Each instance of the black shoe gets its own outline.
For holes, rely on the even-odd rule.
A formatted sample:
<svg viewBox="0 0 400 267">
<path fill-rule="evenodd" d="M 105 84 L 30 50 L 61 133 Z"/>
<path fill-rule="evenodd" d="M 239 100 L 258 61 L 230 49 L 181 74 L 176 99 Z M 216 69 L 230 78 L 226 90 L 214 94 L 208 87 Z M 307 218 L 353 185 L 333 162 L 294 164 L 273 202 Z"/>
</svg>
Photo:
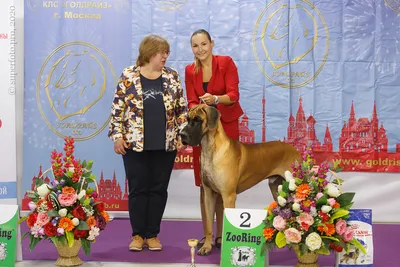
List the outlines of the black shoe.
<svg viewBox="0 0 400 267">
<path fill-rule="evenodd" d="M 222 238 L 221 237 L 217 237 L 215 240 L 215 247 L 219 249 L 221 248 Z M 218 242 L 219 239 L 220 242 Z"/>
</svg>

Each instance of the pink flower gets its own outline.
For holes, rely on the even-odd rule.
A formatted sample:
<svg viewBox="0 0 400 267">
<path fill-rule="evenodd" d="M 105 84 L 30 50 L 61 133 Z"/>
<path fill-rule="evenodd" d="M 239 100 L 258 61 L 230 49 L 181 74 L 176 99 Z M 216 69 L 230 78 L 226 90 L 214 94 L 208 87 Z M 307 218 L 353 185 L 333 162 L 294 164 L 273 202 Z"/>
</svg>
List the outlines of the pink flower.
<svg viewBox="0 0 400 267">
<path fill-rule="evenodd" d="M 348 242 L 352 240 L 354 235 L 354 233 L 353 229 L 349 228 L 346 228 L 346 229 L 343 235 L 343 240 L 346 242 Z"/>
<path fill-rule="evenodd" d="M 284 219 L 280 216 L 276 216 L 273 221 L 273 224 L 274 228 L 275 228 L 280 231 L 284 230 L 286 226 L 286 220 Z"/>
<path fill-rule="evenodd" d="M 306 213 L 301 213 L 300 215 L 296 217 L 296 220 L 307 232 L 309 227 L 310 226 L 314 223 L 314 219 L 313 218 L 310 214 Z"/>
<path fill-rule="evenodd" d="M 285 237 L 287 242 L 292 243 L 299 243 L 301 240 L 301 234 L 297 229 L 293 228 L 290 228 L 284 231 Z"/>
<path fill-rule="evenodd" d="M 324 194 L 322 192 L 318 192 L 320 193 L 317 193 L 316 198 L 317 199 L 321 198 Z"/>
<path fill-rule="evenodd" d="M 74 194 L 60 194 L 58 197 L 58 199 L 61 205 L 66 207 L 71 206 L 76 202 L 77 198 L 77 194 L 76 193 Z"/>
<path fill-rule="evenodd" d="M 343 235 L 345 233 L 347 226 L 347 225 L 346 221 L 342 220 L 343 219 L 339 219 L 336 224 L 336 231 L 339 235 Z"/>
<path fill-rule="evenodd" d="M 336 200 L 333 198 L 329 198 L 327 201 L 330 206 L 332 207 L 336 204 Z"/>
<path fill-rule="evenodd" d="M 312 178 L 316 180 L 317 178 L 315 175 L 319 176 L 318 175 L 319 167 L 320 166 L 314 165 L 311 170 L 311 172 L 313 172 L 316 174 L 312 176 Z"/>
<path fill-rule="evenodd" d="M 40 212 L 38 215 L 37 220 L 37 224 L 42 227 L 50 221 L 50 218 L 46 212 Z"/>
<path fill-rule="evenodd" d="M 28 204 L 30 210 L 33 211 L 35 210 L 37 206 L 36 205 L 33 201 L 30 201 Z"/>
</svg>

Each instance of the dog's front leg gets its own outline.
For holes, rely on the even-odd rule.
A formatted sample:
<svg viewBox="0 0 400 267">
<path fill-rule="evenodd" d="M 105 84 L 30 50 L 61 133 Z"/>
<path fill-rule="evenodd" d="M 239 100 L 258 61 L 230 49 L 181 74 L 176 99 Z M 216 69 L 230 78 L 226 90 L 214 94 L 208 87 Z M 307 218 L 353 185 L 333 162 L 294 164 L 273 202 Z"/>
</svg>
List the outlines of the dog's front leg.
<svg viewBox="0 0 400 267">
<path fill-rule="evenodd" d="M 224 208 L 235 208 L 235 204 L 237 196 L 236 192 L 232 192 L 230 193 L 222 193 L 221 196 L 222 194 Z"/>
<path fill-rule="evenodd" d="M 277 201 L 278 193 L 278 187 L 283 183 L 284 179 L 280 176 L 276 175 L 268 178 L 269 187 L 275 201 Z"/>
<path fill-rule="evenodd" d="M 204 232 L 205 237 L 205 241 L 202 247 L 199 249 L 198 254 L 201 255 L 207 255 L 211 252 L 212 246 L 213 230 L 213 226 L 215 210 L 216 197 L 216 193 L 212 191 L 212 189 L 208 187 L 203 184 L 204 192 L 204 204 L 205 210 L 206 220 L 202 220 L 206 222 L 205 233 Z"/>
</svg>

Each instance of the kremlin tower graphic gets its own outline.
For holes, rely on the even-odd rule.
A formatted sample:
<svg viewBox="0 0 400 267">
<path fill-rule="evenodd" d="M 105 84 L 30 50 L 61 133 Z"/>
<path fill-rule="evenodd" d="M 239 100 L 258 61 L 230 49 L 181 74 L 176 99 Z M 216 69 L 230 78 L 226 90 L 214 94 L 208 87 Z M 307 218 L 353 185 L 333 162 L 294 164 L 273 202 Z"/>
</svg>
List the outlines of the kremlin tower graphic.
<svg viewBox="0 0 400 267">
<path fill-rule="evenodd" d="M 290 144 L 296 148 L 300 152 L 304 151 L 308 146 L 312 145 L 315 152 L 316 151 L 321 151 L 332 152 L 333 147 L 332 144 L 332 140 L 330 132 L 328 125 L 326 127 L 324 140 L 322 145 L 316 135 L 315 129 L 316 119 L 311 115 L 306 119 L 302 104 L 303 100 L 300 97 L 298 110 L 296 114 L 296 118 L 295 119 L 291 113 L 289 119 L 289 124 L 287 130 L 287 138 L 285 137 L 283 141 Z"/>
<path fill-rule="evenodd" d="M 377 111 L 376 104 L 373 105 L 371 118 L 357 118 L 354 103 L 352 102 L 349 116 L 347 121 L 344 121 L 338 141 L 338 151 L 334 151 L 331 133 L 328 124 L 324 127 L 323 140 L 318 139 L 315 126 L 318 121 L 310 114 L 307 118 L 303 108 L 303 100 L 300 96 L 296 114 L 290 114 L 287 126 L 287 135 L 280 140 L 294 146 L 299 152 L 303 152 L 309 145 L 313 146 L 314 154 L 318 164 L 323 161 L 336 161 L 342 166 L 344 171 L 359 171 L 400 172 L 400 144 L 396 144 L 396 148 L 394 152 L 388 152 L 388 139 L 386 130 L 382 122 L 379 122 Z M 118 180 L 114 171 L 112 179 L 106 179 L 102 170 L 98 182 L 99 198 L 107 204 L 107 210 L 112 211 L 128 211 L 128 184 L 126 179 L 123 179 L 124 185 L 120 185 L 121 176 Z M 256 134 L 254 130 L 249 128 L 249 117 L 245 112 L 239 121 L 239 141 L 246 144 L 255 144 Z M 175 160 L 174 169 L 193 169 L 193 163 L 192 148 L 188 146 L 184 151 L 178 152 L 177 156 Z M 265 95 L 263 92 L 261 118 L 262 122 L 261 133 L 261 142 L 266 142 L 266 104 Z M 26 193 L 22 201 L 22 209 L 28 210 L 28 204 L 30 200 Z M 41 165 L 38 174 L 32 178 L 31 191 L 35 186 L 35 180 L 43 174 Z M 42 177 L 47 182 L 51 181 L 49 176 Z"/>
</svg>

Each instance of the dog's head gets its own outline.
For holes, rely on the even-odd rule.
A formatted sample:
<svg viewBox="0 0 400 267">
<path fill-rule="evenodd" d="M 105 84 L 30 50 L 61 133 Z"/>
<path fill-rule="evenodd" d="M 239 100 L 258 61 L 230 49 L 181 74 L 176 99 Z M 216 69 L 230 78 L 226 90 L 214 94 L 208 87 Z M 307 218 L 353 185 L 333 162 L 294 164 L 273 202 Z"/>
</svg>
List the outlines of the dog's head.
<svg viewBox="0 0 400 267">
<path fill-rule="evenodd" d="M 216 130 L 220 116 L 219 111 L 213 107 L 202 104 L 193 107 L 189 109 L 187 119 L 188 123 L 182 130 L 180 134 L 182 142 L 185 145 L 195 146 L 200 145 L 201 141 L 203 137 L 207 132 L 211 130 Z"/>
</svg>

